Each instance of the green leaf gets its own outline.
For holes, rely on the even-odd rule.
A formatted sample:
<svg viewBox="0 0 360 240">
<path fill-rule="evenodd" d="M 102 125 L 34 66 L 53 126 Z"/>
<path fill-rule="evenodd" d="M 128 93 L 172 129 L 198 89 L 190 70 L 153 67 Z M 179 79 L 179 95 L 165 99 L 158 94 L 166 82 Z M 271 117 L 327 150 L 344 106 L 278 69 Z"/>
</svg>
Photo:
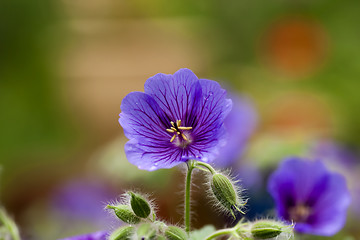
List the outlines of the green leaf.
<svg viewBox="0 0 360 240">
<path fill-rule="evenodd" d="M 193 240 L 204 240 L 208 236 L 216 231 L 215 227 L 212 225 L 207 225 L 202 228 L 198 230 L 195 230 L 190 233 L 190 239 Z"/>
</svg>

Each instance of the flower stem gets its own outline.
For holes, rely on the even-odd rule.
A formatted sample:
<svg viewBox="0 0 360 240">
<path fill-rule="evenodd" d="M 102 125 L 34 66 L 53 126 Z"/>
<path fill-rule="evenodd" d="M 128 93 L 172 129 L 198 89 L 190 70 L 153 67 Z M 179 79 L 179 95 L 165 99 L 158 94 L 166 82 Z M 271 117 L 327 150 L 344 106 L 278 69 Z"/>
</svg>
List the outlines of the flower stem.
<svg viewBox="0 0 360 240">
<path fill-rule="evenodd" d="M 206 238 L 206 240 L 209 240 L 214 239 L 220 236 L 225 235 L 234 235 L 235 233 L 235 229 L 233 228 L 227 228 L 229 229 L 225 229 L 219 230 L 215 232 Z"/>
<path fill-rule="evenodd" d="M 191 182 L 191 178 L 192 172 L 195 167 L 194 165 L 194 161 L 190 160 L 187 163 L 188 169 L 186 178 L 185 195 L 185 229 L 188 234 L 190 231 L 190 202 Z"/>
<path fill-rule="evenodd" d="M 208 169 L 211 173 L 211 174 L 215 174 L 216 172 L 214 168 L 210 165 L 206 163 L 202 162 L 198 161 L 200 162 L 196 162 L 196 166 L 202 166 Z"/>
</svg>

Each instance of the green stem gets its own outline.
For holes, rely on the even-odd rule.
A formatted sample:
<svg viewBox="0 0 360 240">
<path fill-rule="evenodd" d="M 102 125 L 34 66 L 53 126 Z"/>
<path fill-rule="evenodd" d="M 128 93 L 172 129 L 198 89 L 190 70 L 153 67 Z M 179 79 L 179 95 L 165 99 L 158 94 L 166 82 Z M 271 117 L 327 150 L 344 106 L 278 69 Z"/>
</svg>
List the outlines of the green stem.
<svg viewBox="0 0 360 240">
<path fill-rule="evenodd" d="M 13 221 L 9 218 L 5 212 L 5 210 L 0 208 L 0 223 L 4 223 L 3 224 L 8 231 L 9 231 L 11 236 L 13 240 L 20 240 L 20 236 L 19 231 L 14 221 Z"/>
<path fill-rule="evenodd" d="M 216 239 L 214 238 L 224 235 L 233 235 L 235 233 L 235 229 L 233 228 L 227 228 L 229 229 L 225 229 L 219 230 L 215 232 L 206 238 L 206 240 Z"/>
<path fill-rule="evenodd" d="M 190 159 L 187 163 L 188 169 L 186 178 L 185 195 L 185 229 L 188 234 L 190 231 L 190 201 L 191 183 L 191 178 L 192 172 L 195 166 L 194 167 L 194 162 L 191 160 Z"/>
<path fill-rule="evenodd" d="M 195 162 L 196 166 L 202 166 L 208 169 L 211 173 L 211 174 L 215 174 L 216 172 L 214 168 L 210 165 L 206 163 L 202 162 L 196 162 L 196 164 Z"/>
</svg>

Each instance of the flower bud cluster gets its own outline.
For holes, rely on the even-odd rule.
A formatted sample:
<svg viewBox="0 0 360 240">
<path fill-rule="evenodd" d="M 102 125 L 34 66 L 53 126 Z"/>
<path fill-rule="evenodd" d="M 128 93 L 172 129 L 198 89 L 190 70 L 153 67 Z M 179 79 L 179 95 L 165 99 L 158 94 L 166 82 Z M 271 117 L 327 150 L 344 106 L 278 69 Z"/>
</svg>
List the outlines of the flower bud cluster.
<svg viewBox="0 0 360 240">
<path fill-rule="evenodd" d="M 137 193 L 131 192 L 130 191 L 125 194 L 125 199 L 127 200 L 127 204 L 119 204 L 107 205 L 106 209 L 111 209 L 120 220 L 130 225 L 121 227 L 112 232 L 108 239 L 111 240 L 131 240 L 135 239 L 144 240 L 187 240 L 188 238 L 186 233 L 182 228 L 175 226 L 168 226 L 164 223 L 160 221 L 156 221 L 155 217 L 154 208 L 151 203 L 143 196 Z"/>
<path fill-rule="evenodd" d="M 112 209 L 117 217 L 124 222 L 130 224 L 138 224 L 143 219 L 147 219 L 152 211 L 152 207 L 148 200 L 143 196 L 139 194 L 130 191 L 125 194 L 125 198 L 128 199 L 129 203 L 125 204 L 123 204 L 107 205 L 106 209 Z"/>
</svg>

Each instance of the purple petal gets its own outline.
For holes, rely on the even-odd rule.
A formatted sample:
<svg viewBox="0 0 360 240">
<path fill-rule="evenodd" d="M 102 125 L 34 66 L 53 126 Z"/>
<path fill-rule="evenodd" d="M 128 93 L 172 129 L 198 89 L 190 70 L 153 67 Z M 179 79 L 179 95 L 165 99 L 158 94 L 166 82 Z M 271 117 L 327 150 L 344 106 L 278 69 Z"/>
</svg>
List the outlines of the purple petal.
<svg viewBox="0 0 360 240">
<path fill-rule="evenodd" d="M 193 111 L 198 108 L 201 96 L 201 89 L 198 78 L 196 76 L 190 69 L 180 69 L 173 75 L 159 73 L 147 80 L 144 86 L 145 93 L 146 93 L 153 97 L 154 99 L 169 118 L 168 126 L 170 127 L 170 121 L 182 120 L 185 126 L 192 126 L 191 121 L 197 113 Z"/>
<path fill-rule="evenodd" d="M 168 120 L 158 105 L 152 97 L 144 93 L 140 92 L 132 92 L 125 97 L 122 102 L 121 107 L 122 112 L 120 114 L 119 122 L 123 128 L 125 134 L 129 139 L 134 138 L 143 140 L 148 141 L 160 141 L 164 138 L 168 138 L 172 136 L 166 132 L 166 125 Z"/>
<path fill-rule="evenodd" d="M 59 240 L 106 240 L 108 233 L 105 231 L 99 231 L 97 232 L 96 232 L 88 234 L 75 236 L 62 239 Z"/>
<path fill-rule="evenodd" d="M 170 141 L 172 135 L 166 131 L 166 124 L 170 122 L 152 97 L 147 94 L 139 92 L 134 92 L 127 95 L 124 99 L 121 106 L 122 114 L 121 112 L 119 121 L 124 130 L 125 135 L 131 140 L 125 145 L 125 152 L 129 161 L 141 169 L 150 170 L 155 170 L 159 168 L 170 168 L 182 162 L 174 162 L 181 158 Z"/>
<path fill-rule="evenodd" d="M 166 140 L 163 144 L 159 145 L 153 144 L 146 144 L 139 142 L 135 139 L 129 140 L 125 145 L 125 149 L 126 155 L 130 163 L 134 164 L 140 169 L 152 171 L 162 168 L 171 168 L 185 161 L 186 160 L 181 160 L 182 152 L 176 148 L 173 147 L 168 138 Z"/>
<path fill-rule="evenodd" d="M 276 171 L 274 172 L 269 181 L 269 187 L 280 188 L 284 185 L 288 188 L 293 189 L 293 199 L 295 200 L 294 205 L 298 202 L 305 202 L 313 191 L 316 184 L 320 179 L 326 175 L 327 171 L 324 165 L 319 161 L 305 161 L 295 157 L 284 160 Z"/>
<path fill-rule="evenodd" d="M 321 232 L 325 235 L 330 236 L 334 234 L 340 230 L 344 226 L 346 218 L 345 212 L 350 204 L 350 194 L 347 188 L 346 182 L 343 176 L 333 173 L 326 179 L 326 186 L 322 194 L 318 198 L 312 210 L 313 211 L 313 215 L 309 217 L 309 221 L 314 225 L 314 232 Z M 332 206 L 330 207 L 323 207 L 325 206 Z"/>
<path fill-rule="evenodd" d="M 202 99 L 193 126 L 192 134 L 194 138 L 194 142 L 190 147 L 191 153 L 195 156 L 203 156 L 207 161 L 211 161 L 215 159 L 219 152 L 219 148 L 225 145 L 226 141 L 226 133 L 223 122 L 225 118 L 230 111 L 232 106 L 232 101 L 226 98 L 226 91 L 220 87 L 218 83 L 214 81 L 204 79 L 200 79 L 200 84 L 202 88 Z"/>
</svg>

